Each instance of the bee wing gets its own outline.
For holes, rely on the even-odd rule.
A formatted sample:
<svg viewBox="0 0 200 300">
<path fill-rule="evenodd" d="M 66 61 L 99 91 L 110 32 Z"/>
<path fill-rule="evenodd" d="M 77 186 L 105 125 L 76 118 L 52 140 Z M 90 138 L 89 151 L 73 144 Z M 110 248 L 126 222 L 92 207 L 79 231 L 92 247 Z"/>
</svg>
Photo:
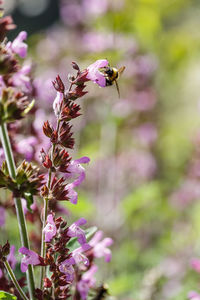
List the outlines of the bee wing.
<svg viewBox="0 0 200 300">
<path fill-rule="evenodd" d="M 125 68 L 125 66 L 123 66 L 119 68 L 118 71 L 119 75 L 120 75 L 124 72 Z"/>
<path fill-rule="evenodd" d="M 115 79 L 115 82 L 118 94 L 118 95 L 120 99 L 120 92 L 118 83 Z"/>
</svg>

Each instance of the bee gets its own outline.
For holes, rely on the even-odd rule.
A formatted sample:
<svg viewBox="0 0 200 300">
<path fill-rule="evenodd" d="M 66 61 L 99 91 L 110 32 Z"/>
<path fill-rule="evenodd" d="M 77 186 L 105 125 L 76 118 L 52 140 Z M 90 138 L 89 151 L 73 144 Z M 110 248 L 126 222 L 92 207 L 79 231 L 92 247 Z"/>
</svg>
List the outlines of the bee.
<svg viewBox="0 0 200 300">
<path fill-rule="evenodd" d="M 104 284 L 102 285 L 96 289 L 97 294 L 96 295 L 92 300 L 101 300 L 105 299 L 108 294 L 108 285 L 106 284 Z"/>
<path fill-rule="evenodd" d="M 120 99 L 120 95 L 119 86 L 117 82 L 117 81 L 119 77 L 123 72 L 125 70 L 125 66 L 120 67 L 119 69 L 112 67 L 109 66 L 104 68 L 104 75 L 106 79 L 106 86 L 114 85 L 112 84 L 115 83 L 116 85 L 117 91 Z"/>
</svg>

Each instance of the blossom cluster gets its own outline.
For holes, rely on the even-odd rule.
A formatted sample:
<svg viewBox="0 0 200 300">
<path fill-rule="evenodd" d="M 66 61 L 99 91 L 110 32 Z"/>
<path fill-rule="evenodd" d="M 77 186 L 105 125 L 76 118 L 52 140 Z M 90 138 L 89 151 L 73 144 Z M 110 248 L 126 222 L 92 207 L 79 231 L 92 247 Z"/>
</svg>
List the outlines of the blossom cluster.
<svg viewBox="0 0 200 300">
<path fill-rule="evenodd" d="M 18 252 L 23 255 L 21 262 L 21 272 L 29 274 L 31 266 L 39 266 L 41 270 L 41 280 L 40 287 L 32 287 L 35 299 L 68 299 L 73 293 L 76 299 L 87 300 L 91 287 L 95 292 L 95 282 L 94 275 L 97 269 L 94 259 L 104 257 L 106 262 L 110 262 L 111 254 L 109 247 L 114 241 L 110 238 L 103 238 L 102 230 L 95 232 L 94 228 L 88 229 L 88 233 L 80 227 L 87 223 L 86 218 L 81 218 L 70 225 L 61 217 L 55 215 L 61 211 L 58 201 L 69 201 L 73 204 L 77 204 L 78 197 L 76 189 L 85 180 L 85 170 L 81 164 L 89 163 L 90 159 L 85 156 L 78 159 L 72 159 L 70 150 L 74 148 L 75 141 L 73 135 L 71 121 L 80 116 L 80 106 L 75 101 L 87 94 L 86 84 L 89 80 L 102 87 L 106 87 L 106 79 L 102 69 L 109 66 L 107 59 L 100 59 L 81 71 L 77 63 L 73 62 L 72 67 L 77 72 L 75 76 L 69 76 L 69 85 L 67 89 L 59 74 L 52 83 L 57 93 L 53 105 L 56 121 L 45 121 L 43 125 L 43 133 L 48 141 L 40 151 L 41 170 L 25 160 L 20 164 L 14 172 L 10 171 L 10 165 L 5 156 L 0 172 L 0 187 L 6 188 L 11 191 L 14 198 L 21 202 L 23 210 L 19 212 L 21 217 L 24 212 L 26 219 L 33 222 L 37 221 L 41 226 L 40 213 L 42 209 L 42 237 L 32 234 L 32 242 L 39 251 L 41 242 L 41 255 L 27 247 L 23 245 Z M 23 59 L 27 56 L 26 32 L 22 31 L 13 42 L 7 42 L 4 38 L 7 30 L 13 28 L 12 19 L 7 17 L 1 20 L 0 27 L 2 40 L 0 48 L 1 62 L 0 90 L 1 98 L 0 122 L 1 126 L 24 118 L 26 114 L 30 112 L 34 104 L 32 100 L 34 89 L 31 75 L 31 65 L 26 63 L 21 66 L 17 56 Z M 5 275 L 5 269 L 9 270 L 9 275 L 14 279 L 13 271 L 17 262 L 14 256 L 15 248 L 7 243 L 1 247 L 0 266 L 0 285 L 4 291 L 13 292 L 20 298 L 27 299 L 22 289 L 25 284 L 23 276 L 19 281 L 10 284 Z M 5 221 L 5 207 L 14 209 L 13 198 L 9 204 L 0 205 L 2 227 Z M 44 207 L 34 201 L 33 196 L 38 195 L 40 190 L 40 196 L 44 199 Z M 29 137 L 28 145 L 36 146 L 37 138 Z M 11 138 L 11 144 L 18 154 L 22 145 L 15 145 Z M 20 126 L 11 127 L 9 129 L 10 136 L 17 129 L 17 134 Z M 26 146 L 27 140 L 20 143 Z M 88 236 L 94 235 L 89 241 Z M 2 287 L 2 282 L 7 283 Z M 21 222 L 19 226 L 25 226 Z"/>
<path fill-rule="evenodd" d="M 49 288 L 54 286 L 56 299 L 67 299 L 70 293 L 70 287 L 73 283 L 77 290 L 76 293 L 81 295 L 80 296 L 83 300 L 87 299 L 88 293 L 90 288 L 95 287 L 95 283 L 94 274 L 97 270 L 97 266 L 95 265 L 94 260 L 96 258 L 104 257 L 106 262 L 109 262 L 111 258 L 111 252 L 109 248 L 113 241 L 109 238 L 102 239 L 103 234 L 101 231 L 97 231 L 91 240 L 88 243 L 85 231 L 80 227 L 86 224 L 86 220 L 83 218 L 79 219 L 68 227 L 67 224 L 62 217 L 55 218 L 53 213 L 48 215 L 46 225 L 43 230 L 45 235 L 45 239 L 47 250 L 45 258 L 43 259 L 36 253 L 23 247 L 18 250 L 24 255 L 21 262 L 21 271 L 24 272 L 27 270 L 29 264 L 34 265 L 43 265 L 48 266 L 51 273 L 51 277 L 45 277 L 43 282 L 44 290 L 37 289 L 36 292 L 38 298 L 51 295 Z"/>
</svg>

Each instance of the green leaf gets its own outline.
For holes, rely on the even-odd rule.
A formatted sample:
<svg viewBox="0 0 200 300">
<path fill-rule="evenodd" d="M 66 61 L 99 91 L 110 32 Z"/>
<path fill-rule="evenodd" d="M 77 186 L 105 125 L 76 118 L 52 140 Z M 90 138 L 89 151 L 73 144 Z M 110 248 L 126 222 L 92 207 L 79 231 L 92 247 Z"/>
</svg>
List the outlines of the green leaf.
<svg viewBox="0 0 200 300">
<path fill-rule="evenodd" d="M 3 291 L 0 291 L 0 299 L 9 300 L 17 300 L 17 297 L 13 295 Z"/>
<path fill-rule="evenodd" d="M 80 247 L 80 245 L 77 240 L 77 238 L 73 238 L 70 240 L 71 241 L 67 243 L 67 248 L 68 248 L 72 251 L 79 247 Z M 91 238 L 97 230 L 97 228 L 98 227 L 95 226 L 91 227 L 85 230 L 86 240 L 87 238 L 87 240 Z"/>
<path fill-rule="evenodd" d="M 30 206 L 33 204 L 33 195 L 31 193 L 27 192 L 24 193 L 24 197 L 26 200 L 27 204 L 27 208 L 31 213 L 32 211 L 32 210 Z"/>
</svg>

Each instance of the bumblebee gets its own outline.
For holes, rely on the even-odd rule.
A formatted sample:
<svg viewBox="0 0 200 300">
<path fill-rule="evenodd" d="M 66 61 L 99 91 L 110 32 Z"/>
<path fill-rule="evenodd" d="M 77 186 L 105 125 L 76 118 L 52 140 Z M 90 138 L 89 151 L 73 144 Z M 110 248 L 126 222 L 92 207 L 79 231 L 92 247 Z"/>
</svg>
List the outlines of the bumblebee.
<svg viewBox="0 0 200 300">
<path fill-rule="evenodd" d="M 108 285 L 106 284 L 104 284 L 102 285 L 96 289 L 97 294 L 96 295 L 93 299 L 92 297 L 92 300 L 102 300 L 106 298 L 107 295 L 108 297 Z"/>
<path fill-rule="evenodd" d="M 114 84 L 115 82 L 117 90 L 119 96 L 120 98 L 120 94 L 119 87 L 117 81 L 117 80 L 119 77 L 123 72 L 125 68 L 125 66 L 120 67 L 119 69 L 112 67 L 108 66 L 110 67 L 105 67 L 104 70 L 104 75 L 106 79 L 106 86 L 109 86 Z"/>
</svg>

